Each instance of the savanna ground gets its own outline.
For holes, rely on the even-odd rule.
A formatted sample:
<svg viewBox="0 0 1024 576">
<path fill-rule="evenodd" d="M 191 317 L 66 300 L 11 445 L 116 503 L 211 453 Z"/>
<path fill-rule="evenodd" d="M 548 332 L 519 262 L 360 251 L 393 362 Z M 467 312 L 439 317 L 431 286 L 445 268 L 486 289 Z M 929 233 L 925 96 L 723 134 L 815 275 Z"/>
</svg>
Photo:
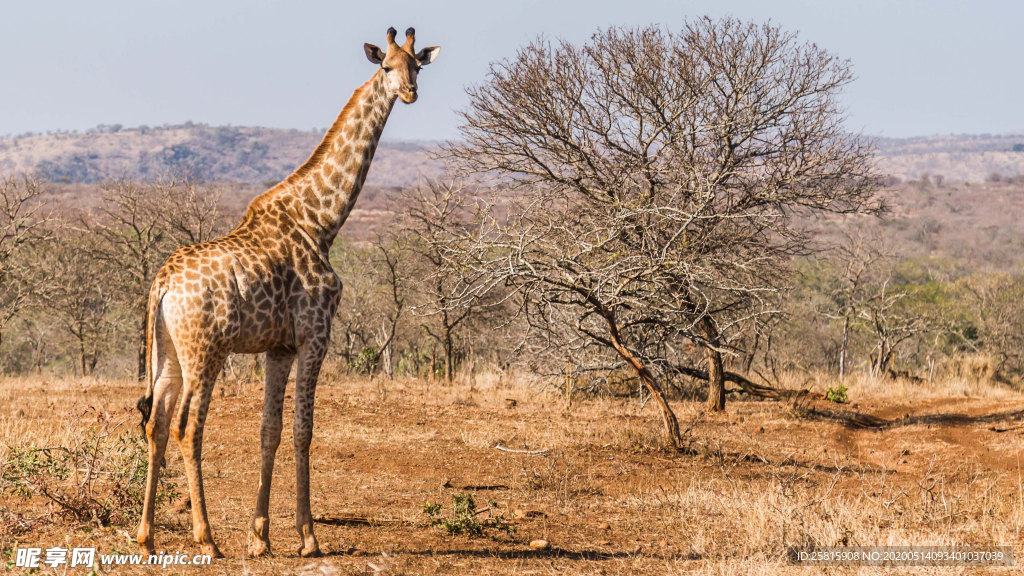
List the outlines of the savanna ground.
<svg viewBox="0 0 1024 576">
<path fill-rule="evenodd" d="M 480 377 L 450 385 L 422 380 L 361 379 L 327 374 L 319 385 L 312 462 L 312 498 L 323 559 L 298 559 L 294 519 L 294 473 L 288 404 L 271 499 L 273 558 L 245 559 L 247 532 L 258 482 L 262 387 L 254 382 L 218 384 L 204 438 L 204 467 L 209 513 L 215 536 L 227 557 L 202 568 L 104 568 L 110 572 L 189 572 L 213 574 L 753 574 L 1010 573 L 1017 568 L 811 568 L 788 566 L 784 552 L 791 545 L 1011 545 L 1024 554 L 1024 492 L 1021 468 L 1024 397 L 997 384 L 958 381 L 938 384 L 851 382 L 849 404 L 832 404 L 819 398 L 828 381 L 809 382 L 814 394 L 795 401 L 733 401 L 725 413 L 707 414 L 697 402 L 674 402 L 691 450 L 672 454 L 663 444 L 654 407 L 642 408 L 634 397 L 572 398 L 542 390 L 521 378 Z M 0 379 L 0 452 L 9 467 L 14 448 L 68 446 L 98 433 L 138 434 L 133 406 L 141 391 L 139 383 L 38 378 Z M 22 500 L 8 491 L 0 496 L 0 547 L 6 563 L 16 546 L 97 546 L 101 553 L 134 551 L 135 521 L 102 527 L 98 522 L 61 517 L 38 496 Z M 480 536 L 450 535 L 423 512 L 425 502 L 438 502 L 450 516 L 454 494 L 473 493 L 482 520 L 500 514 L 516 529 L 510 534 L 490 527 Z M 199 553 L 191 538 L 191 516 L 173 495 L 157 508 L 157 550 Z M 165 475 L 168 487 L 187 494 L 181 459 L 172 440 Z M 548 550 L 530 550 L 530 540 L 548 539 Z M 498 444 L 514 450 L 547 451 L 539 455 L 496 450 Z"/>
</svg>

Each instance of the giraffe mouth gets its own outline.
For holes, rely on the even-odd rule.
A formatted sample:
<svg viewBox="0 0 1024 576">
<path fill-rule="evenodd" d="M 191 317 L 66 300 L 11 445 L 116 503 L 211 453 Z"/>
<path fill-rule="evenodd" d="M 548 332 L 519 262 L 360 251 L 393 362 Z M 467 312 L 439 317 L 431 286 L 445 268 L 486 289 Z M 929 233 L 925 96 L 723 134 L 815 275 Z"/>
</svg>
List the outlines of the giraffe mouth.
<svg viewBox="0 0 1024 576">
<path fill-rule="evenodd" d="M 404 90 L 399 94 L 399 98 L 406 104 L 411 104 L 417 101 L 418 97 L 417 93 L 414 91 L 408 90 Z"/>
</svg>

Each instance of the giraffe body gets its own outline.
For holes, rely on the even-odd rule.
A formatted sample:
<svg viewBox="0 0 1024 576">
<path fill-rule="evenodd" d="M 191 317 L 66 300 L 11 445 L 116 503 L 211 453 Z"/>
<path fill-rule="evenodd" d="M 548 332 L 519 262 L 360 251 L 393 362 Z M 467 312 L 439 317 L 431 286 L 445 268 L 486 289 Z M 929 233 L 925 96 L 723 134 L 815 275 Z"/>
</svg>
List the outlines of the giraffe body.
<svg viewBox="0 0 1024 576">
<path fill-rule="evenodd" d="M 252 200 L 240 225 L 224 238 L 178 249 L 157 273 L 150 293 L 147 321 L 147 354 L 150 373 L 149 394 L 140 401 L 150 448 L 149 469 L 138 542 L 148 554 L 155 550 L 152 531 L 158 475 L 170 433 L 174 435 L 182 452 L 191 494 L 194 536 L 206 553 L 220 555 L 208 523 L 201 469 L 203 429 L 215 382 L 229 353 L 267 353 L 264 408 L 261 429 L 261 475 L 251 533 L 249 555 L 269 554 L 269 496 L 274 460 L 280 442 L 285 385 L 292 366 L 297 362 L 295 393 L 296 527 L 302 541 L 299 553 L 306 557 L 321 553 L 313 529 L 309 498 L 309 448 L 312 438 L 314 397 L 318 374 L 330 340 L 331 323 L 343 288 L 328 259 L 329 249 L 355 203 L 370 166 L 380 136 L 396 99 L 415 102 L 417 70 L 434 59 L 440 48 L 429 47 L 417 54 L 413 51 L 414 31 L 409 29 L 404 47 L 394 43 L 394 29 L 389 29 L 387 54 L 368 44 L 363 47 L 369 60 L 382 66 L 365 85 L 357 89 L 309 160 L 281 183 Z"/>
</svg>

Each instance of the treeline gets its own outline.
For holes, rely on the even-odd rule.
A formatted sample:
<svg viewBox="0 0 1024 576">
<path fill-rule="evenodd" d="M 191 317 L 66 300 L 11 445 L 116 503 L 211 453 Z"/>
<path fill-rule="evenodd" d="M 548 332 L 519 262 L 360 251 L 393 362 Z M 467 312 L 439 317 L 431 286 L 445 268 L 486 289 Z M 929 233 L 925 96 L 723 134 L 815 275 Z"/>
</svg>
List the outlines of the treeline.
<svg viewBox="0 0 1024 576">
<path fill-rule="evenodd" d="M 176 248 L 227 234 L 241 215 L 221 204 L 221 189 L 183 178 L 163 177 L 153 182 L 118 179 L 101 184 L 102 197 L 95 207 L 69 210 L 53 204 L 48 183 L 23 174 L 0 180 L 0 372 L 5 374 L 48 373 L 113 377 L 140 376 L 145 373 L 143 326 L 149 289 L 156 271 Z M 454 302 L 463 281 L 446 268 L 440 251 L 451 238 L 450 228 L 461 215 L 467 196 L 440 185 L 405 190 L 396 200 L 402 208 L 380 226 L 386 232 L 369 241 L 349 243 L 339 240 L 331 250 L 331 261 L 344 285 L 343 300 L 334 323 L 328 370 L 362 374 L 413 375 L 450 380 L 461 370 L 509 363 L 510 351 L 502 344 L 501 303 L 495 301 L 497 290 L 474 301 Z M 251 359 L 235 358 L 228 369 L 252 365 Z"/>
<path fill-rule="evenodd" d="M 1011 272 L 987 272 L 959 266 L 950 261 L 903 256 L 883 227 L 858 227 L 838 235 L 839 243 L 813 259 L 801 259 L 795 263 L 794 285 L 784 299 L 774 342 L 782 343 L 779 352 L 765 356 L 765 367 L 773 372 L 824 372 L 842 377 L 857 370 L 878 378 L 930 381 L 940 377 L 996 381 L 1020 388 L 1024 375 L 1024 277 L 1019 270 Z"/>
<path fill-rule="evenodd" d="M 813 257 L 794 258 L 792 282 L 756 322 L 739 323 L 723 334 L 724 367 L 767 385 L 777 385 L 785 374 L 823 372 L 840 378 L 857 371 L 884 378 L 986 378 L 1017 384 L 1024 376 L 1024 275 L 980 272 L 937 261 L 902 256 L 883 226 L 866 222 L 834 232 L 834 245 Z M 39 373 L 125 377 L 141 374 L 143 308 L 154 272 L 177 247 L 210 239 L 228 232 L 239 214 L 221 205 L 218 187 L 168 177 L 152 182 L 123 180 L 104 182 L 102 202 L 89 210 L 64 211 L 47 200 L 48 183 L 20 175 L 0 182 L 0 370 L 5 374 Z M 399 191 L 393 200 L 394 209 L 373 241 L 336 242 L 330 258 L 345 287 L 336 320 L 328 366 L 333 372 L 452 379 L 461 374 L 519 364 L 581 393 L 623 391 L 637 384 L 612 361 L 597 361 L 562 350 L 562 358 L 554 357 L 530 324 L 522 298 L 503 286 L 486 287 L 451 264 L 452 252 L 462 241 L 486 191 L 433 181 Z M 666 381 L 674 396 L 703 397 L 707 393 L 685 370 Z M 692 342 L 682 368 L 706 372 L 706 362 Z M 251 362 L 237 358 L 232 367 Z"/>
</svg>

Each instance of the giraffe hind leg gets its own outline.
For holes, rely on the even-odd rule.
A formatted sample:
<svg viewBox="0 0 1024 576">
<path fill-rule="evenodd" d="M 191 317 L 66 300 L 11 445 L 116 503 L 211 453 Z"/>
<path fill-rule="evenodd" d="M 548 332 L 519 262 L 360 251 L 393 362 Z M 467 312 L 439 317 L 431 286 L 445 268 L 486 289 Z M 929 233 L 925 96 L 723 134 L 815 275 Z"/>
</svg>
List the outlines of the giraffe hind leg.
<svg viewBox="0 0 1024 576">
<path fill-rule="evenodd" d="M 216 380 L 226 358 L 226 353 L 206 354 L 198 361 L 192 362 L 185 371 L 184 378 L 185 395 L 179 407 L 175 431 L 184 463 L 189 484 L 193 519 L 193 533 L 203 552 L 214 557 L 224 557 L 214 541 L 208 518 L 201 468 L 203 431 L 210 401 Z"/>
<path fill-rule="evenodd" d="M 164 458 L 172 415 L 182 386 L 182 373 L 173 345 L 161 330 L 153 341 L 157 344 L 154 356 L 153 374 L 154 382 L 152 396 L 148 396 L 150 412 L 145 415 L 144 425 L 149 445 L 149 456 L 146 485 L 143 506 L 137 538 L 140 547 L 145 554 L 152 554 L 155 549 L 153 534 L 153 527 L 160 469 Z"/>
</svg>

